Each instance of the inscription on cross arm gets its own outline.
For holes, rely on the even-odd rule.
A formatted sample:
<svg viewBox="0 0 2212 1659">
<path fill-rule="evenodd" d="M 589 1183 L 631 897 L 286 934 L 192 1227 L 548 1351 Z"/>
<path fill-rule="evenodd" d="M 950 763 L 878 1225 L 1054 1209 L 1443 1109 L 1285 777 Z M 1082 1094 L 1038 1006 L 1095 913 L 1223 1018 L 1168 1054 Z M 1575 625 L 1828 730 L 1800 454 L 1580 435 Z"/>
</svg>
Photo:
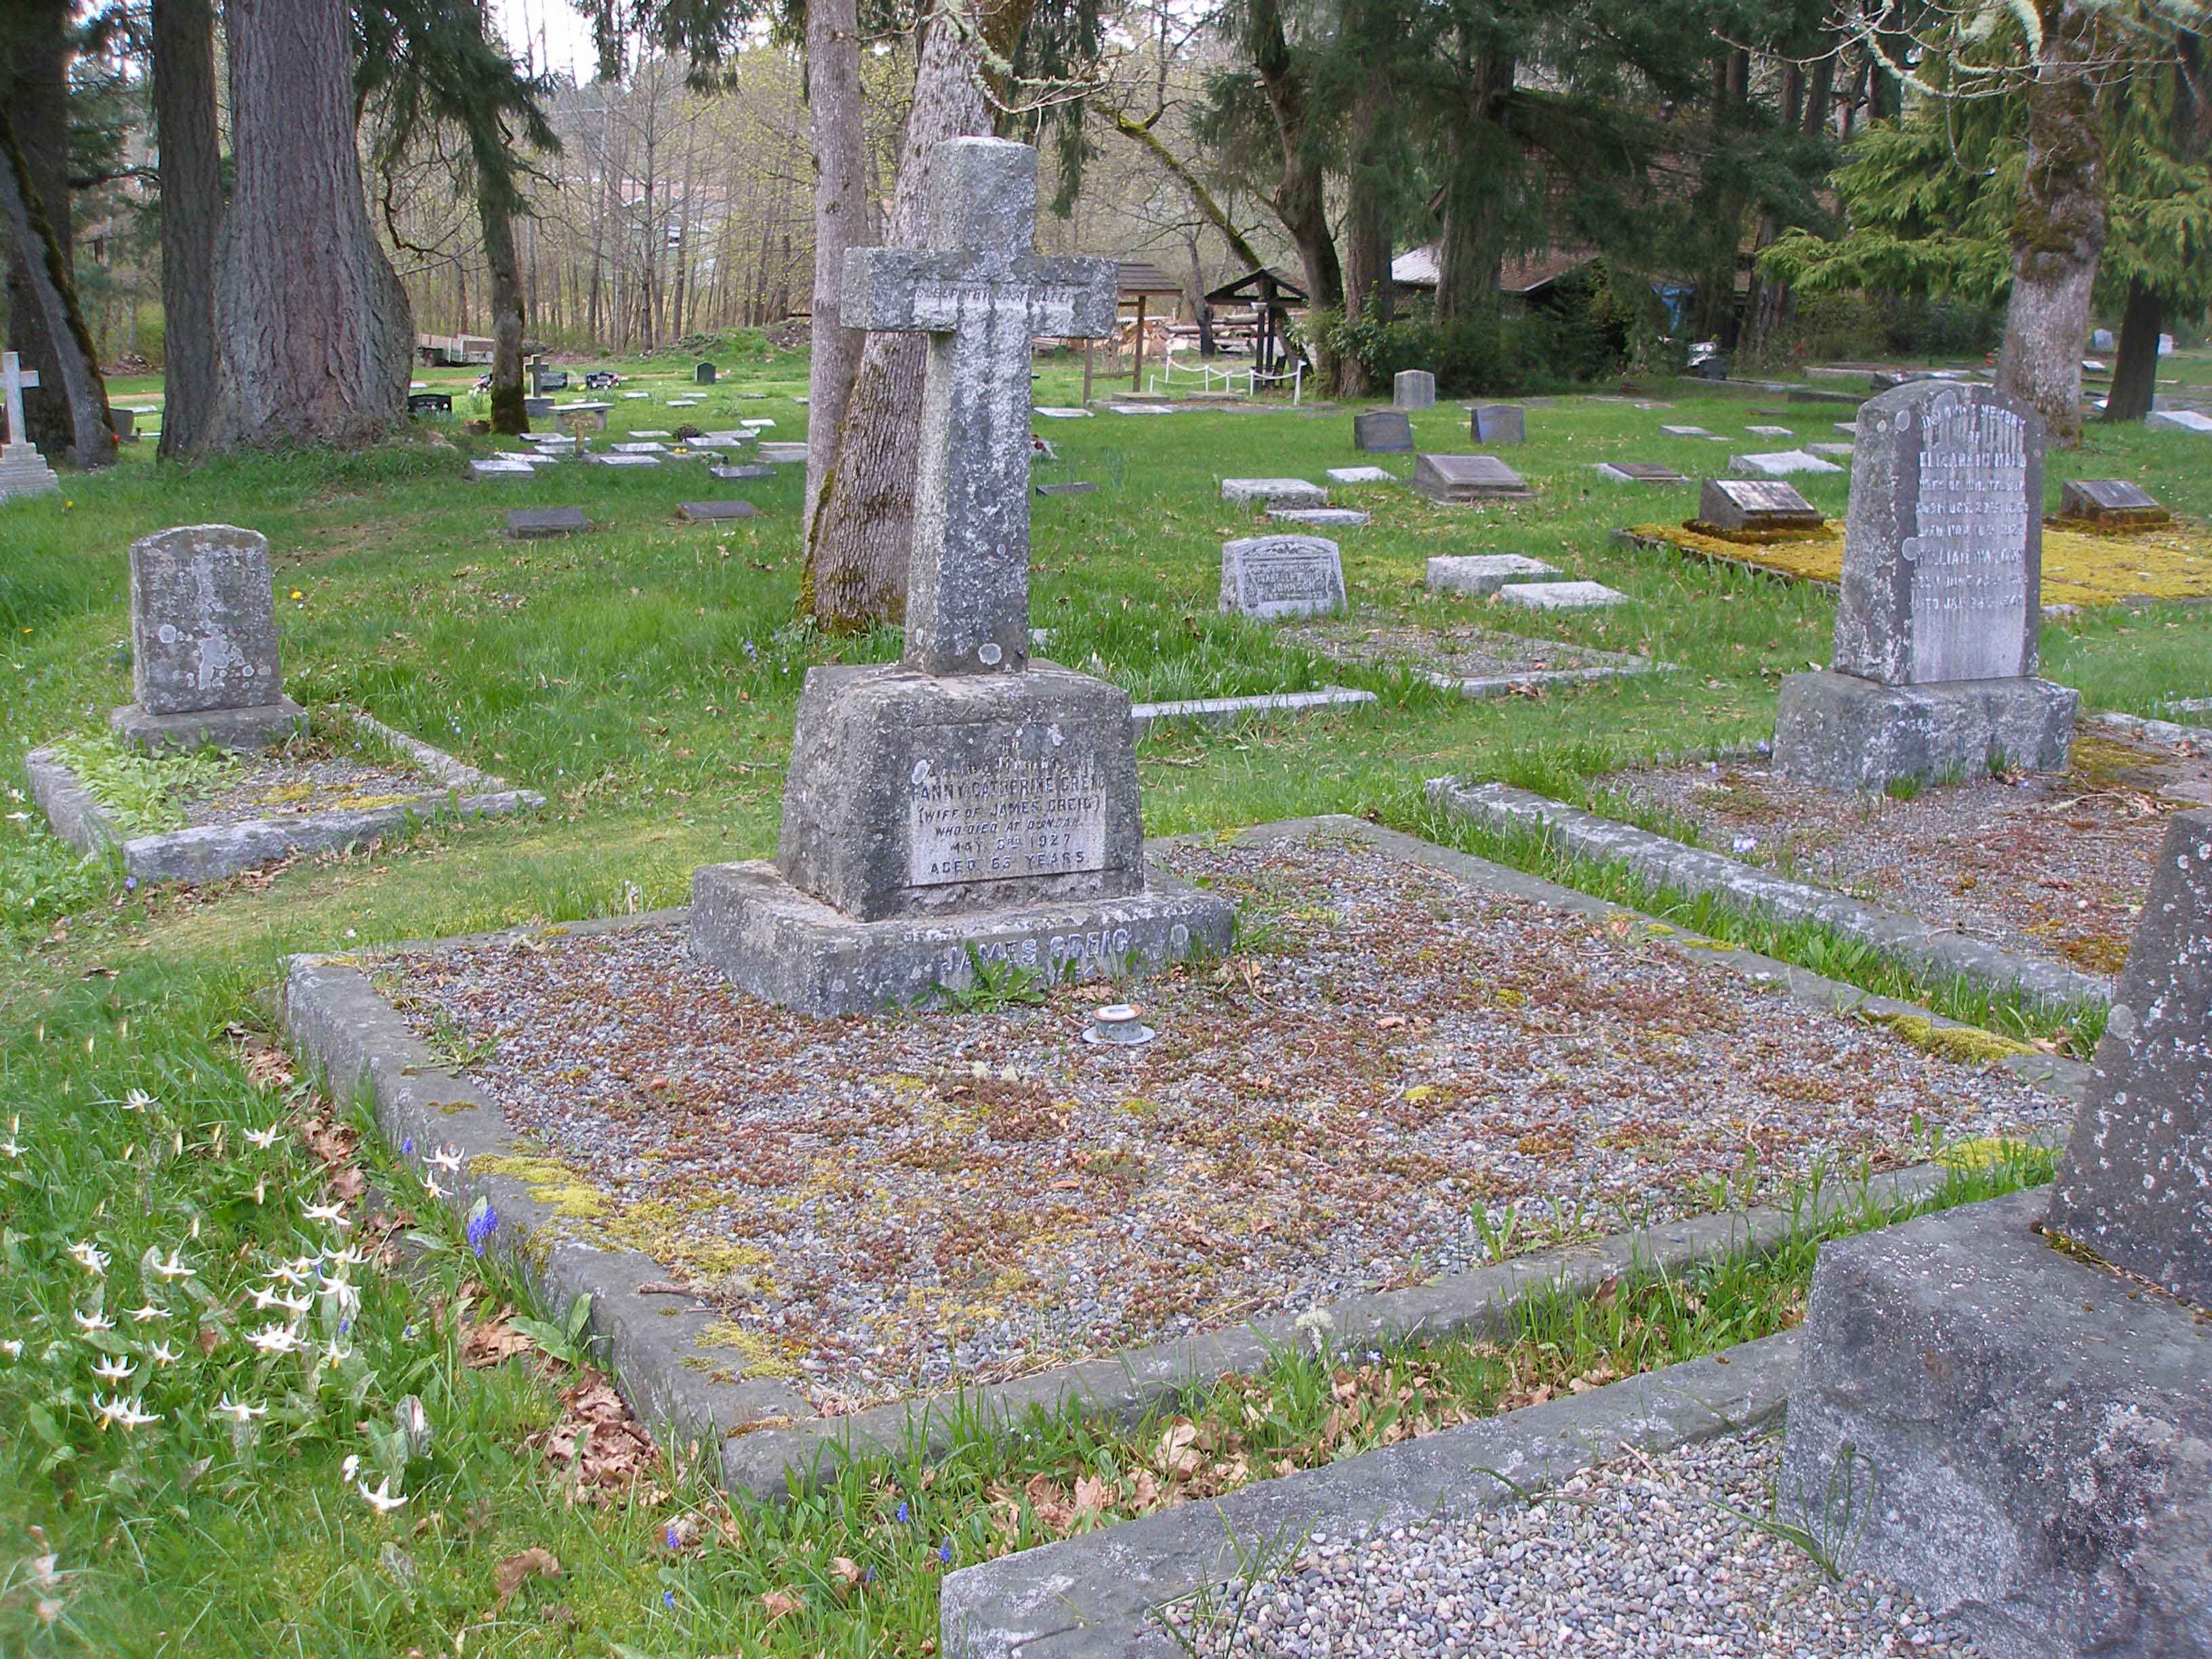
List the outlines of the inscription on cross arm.
<svg viewBox="0 0 2212 1659">
<path fill-rule="evenodd" d="M 1118 267 L 1110 260 L 1035 254 L 1036 151 L 1026 145 L 985 137 L 946 140 L 932 149 L 927 249 L 850 249 L 843 271 L 842 314 L 849 325 L 873 331 L 921 332 L 930 337 L 918 458 L 904 660 L 909 667 L 936 676 L 1019 672 L 1028 663 L 1031 339 L 1035 337 L 1104 337 L 1115 330 L 1118 307 Z"/>
<path fill-rule="evenodd" d="M 42 383 L 37 371 L 22 369 L 16 352 L 0 353 L 0 386 L 3 386 L 7 421 L 6 442 L 12 446 L 27 443 L 27 431 L 22 398 L 23 390 L 38 388 Z"/>
</svg>

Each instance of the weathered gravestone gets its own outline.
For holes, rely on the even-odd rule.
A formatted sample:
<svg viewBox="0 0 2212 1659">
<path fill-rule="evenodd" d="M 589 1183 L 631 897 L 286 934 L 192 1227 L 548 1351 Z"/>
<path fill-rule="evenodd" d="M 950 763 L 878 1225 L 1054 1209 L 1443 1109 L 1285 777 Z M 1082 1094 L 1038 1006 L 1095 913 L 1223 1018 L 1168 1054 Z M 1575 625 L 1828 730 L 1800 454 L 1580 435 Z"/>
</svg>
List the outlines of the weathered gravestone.
<svg viewBox="0 0 2212 1659">
<path fill-rule="evenodd" d="M 1635 462 L 1607 462 L 1596 464 L 1595 471 L 1609 483 L 1678 484 L 1688 482 L 1686 477 L 1675 470 L 1662 464 Z"/>
<path fill-rule="evenodd" d="M 3 444 L 0 444 L 0 501 L 13 496 L 57 492 L 59 485 L 58 477 L 27 438 L 22 400 L 22 391 L 38 387 L 41 383 L 37 372 L 21 369 L 16 352 L 0 353 L 0 392 L 4 392 L 6 427 Z"/>
<path fill-rule="evenodd" d="M 1485 500 L 1524 498 L 1533 493 L 1522 477 L 1495 457 L 1476 454 L 1421 454 L 1418 456 L 1411 486 L 1416 492 L 1439 504 L 1465 504 Z"/>
<path fill-rule="evenodd" d="M 1802 449 L 1731 455 L 1728 463 L 1732 471 L 1780 477 L 1801 473 L 1829 474 L 1842 472 L 1845 469 Z"/>
<path fill-rule="evenodd" d="M 453 412 L 453 398 L 450 393 L 431 392 L 410 392 L 406 400 L 407 413 L 411 417 L 430 416 L 434 417 L 450 417 Z"/>
<path fill-rule="evenodd" d="M 509 509 L 506 515 L 507 533 L 512 539 L 550 538 L 588 531 L 590 523 L 582 509 L 573 507 Z"/>
<path fill-rule="evenodd" d="M 700 361 L 695 368 L 695 383 L 702 386 L 712 385 L 716 382 L 718 373 L 717 366 L 710 361 Z"/>
<path fill-rule="evenodd" d="M 708 468 L 709 476 L 718 481 L 732 482 L 772 479 L 776 476 L 775 467 L 756 464 L 742 464 L 731 465 L 713 465 Z"/>
<path fill-rule="evenodd" d="M 2200 435 L 2212 434 L 2212 416 L 2194 410 L 2160 410 L 2153 411 L 2145 416 L 2144 426 L 2148 430 L 2170 430 L 2187 432 Z"/>
<path fill-rule="evenodd" d="M 777 860 L 702 867 L 696 875 L 690 934 L 695 953 L 763 999 L 819 1014 L 874 1011 L 971 980 L 977 960 L 1078 978 L 1139 969 L 1230 943 L 1232 906 L 1145 867 L 1130 699 L 1109 683 L 1029 658 L 1030 358 L 1033 337 L 1104 337 L 1115 328 L 1117 270 L 1113 262 L 1035 254 L 1036 151 L 1003 140 L 961 137 L 933 149 L 927 249 L 856 248 L 846 258 L 842 312 L 848 326 L 927 335 L 902 663 L 811 669 L 798 713 Z"/>
<path fill-rule="evenodd" d="M 679 515 L 687 522 L 700 523 L 745 520 L 760 516 L 758 508 L 750 502 L 742 500 L 723 500 L 712 501 L 686 502 L 678 507 Z"/>
<path fill-rule="evenodd" d="M 1067 481 L 1060 483 L 1042 483 L 1036 485 L 1036 493 L 1042 497 L 1066 497 L 1091 494 L 1097 490 L 1096 483 L 1082 481 Z"/>
<path fill-rule="evenodd" d="M 283 694 L 267 543 L 255 532 L 229 526 L 204 525 L 170 529 L 136 541 L 128 553 L 134 702 L 113 710 L 110 724 L 124 739 L 152 752 L 212 746 L 230 750 L 258 749 L 282 742 L 304 728 L 305 711 Z"/>
<path fill-rule="evenodd" d="M 1436 382 L 1434 374 L 1427 370 L 1403 370 L 1395 375 L 1392 404 L 1395 409 L 1404 410 L 1422 410 L 1434 407 L 1436 401 Z"/>
<path fill-rule="evenodd" d="M 1425 582 L 1431 590 L 1486 598 L 1495 593 L 1509 583 L 1559 576 L 1558 568 L 1546 562 L 1518 554 L 1431 556 L 1426 562 Z"/>
<path fill-rule="evenodd" d="M 2212 1654 L 2212 813 L 2172 818 L 2068 1150 L 2048 1200 L 2034 1189 L 1824 1247 L 1814 1280 L 1798 1381 L 1790 1401 L 1781 1498 L 1786 1517 L 1916 1595 L 1941 1617 L 1956 1613 L 1991 1654 L 2174 1656 Z M 2111 1266 L 2057 1246 L 2082 1245 Z"/>
<path fill-rule="evenodd" d="M 1470 419 L 1470 430 L 1474 441 L 1480 444 L 1514 445 L 1526 442 L 1525 410 L 1516 405 L 1486 405 L 1472 409 Z"/>
<path fill-rule="evenodd" d="M 2065 480 L 2057 519 L 2105 528 L 2149 527 L 2171 522 L 2172 513 L 2137 484 L 2125 479 Z"/>
<path fill-rule="evenodd" d="M 1231 478 L 1223 480 L 1220 489 L 1221 500 L 1239 505 L 1314 507 L 1327 506 L 1327 493 L 1324 488 L 1305 480 L 1292 478 Z"/>
<path fill-rule="evenodd" d="M 1393 475 L 1382 467 L 1369 465 L 1328 469 L 1327 475 L 1332 482 L 1346 484 L 1378 483 L 1393 482 Z"/>
<path fill-rule="evenodd" d="M 1775 767 L 1786 776 L 1829 787 L 1878 789 L 1901 777 L 1938 781 L 1984 776 L 1995 763 L 2035 769 L 2063 769 L 2070 748 L 2077 693 L 2036 678 L 2039 647 L 2042 460 L 2040 423 L 2032 411 L 1987 387 L 1920 380 L 1879 395 L 1864 407 L 1850 501 L 1832 670 L 1787 676 L 1782 687 L 1775 742 Z"/>
<path fill-rule="evenodd" d="M 1224 544 L 1219 606 L 1222 612 L 1248 615 L 1261 620 L 1279 620 L 1333 613 L 1346 609 L 1347 599 L 1338 544 L 1324 538 L 1298 535 L 1272 535 L 1232 540 Z"/>
<path fill-rule="evenodd" d="M 526 416 L 532 419 L 543 419 L 550 418 L 554 412 L 554 402 L 550 397 L 531 396 L 524 398 L 524 409 Z"/>
<path fill-rule="evenodd" d="M 1409 453 L 1413 447 L 1413 436 L 1409 419 L 1404 410 L 1393 409 L 1360 413 L 1354 416 L 1354 447 L 1364 453 Z"/>
<path fill-rule="evenodd" d="M 1795 487 L 1778 480 L 1707 480 L 1701 489 L 1698 525 L 1727 533 L 1754 535 L 1790 531 L 1820 531 L 1825 524 L 1824 517 Z"/>
</svg>

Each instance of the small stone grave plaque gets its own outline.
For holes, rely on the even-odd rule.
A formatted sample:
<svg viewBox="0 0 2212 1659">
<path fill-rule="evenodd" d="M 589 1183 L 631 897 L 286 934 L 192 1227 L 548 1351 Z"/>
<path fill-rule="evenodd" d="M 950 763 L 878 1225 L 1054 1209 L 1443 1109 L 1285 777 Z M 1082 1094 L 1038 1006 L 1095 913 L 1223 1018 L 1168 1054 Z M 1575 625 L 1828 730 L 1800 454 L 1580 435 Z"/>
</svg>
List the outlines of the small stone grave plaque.
<svg viewBox="0 0 2212 1659">
<path fill-rule="evenodd" d="M 2058 517 L 2108 527 L 2156 526 L 2171 522 L 2172 513 L 2132 481 L 2112 479 L 2067 480 L 2063 484 Z"/>
<path fill-rule="evenodd" d="M 1402 410 L 1395 409 L 1358 413 L 1354 418 L 1354 447 L 1364 453 L 1410 453 L 1413 447 L 1413 437 L 1409 418 Z"/>
<path fill-rule="evenodd" d="M 641 441 L 668 439 L 673 435 L 668 429 L 635 429 L 630 434 L 630 439 Z"/>
<path fill-rule="evenodd" d="M 740 427 L 756 437 L 763 430 L 774 428 L 777 423 L 773 418 L 748 418 L 740 420 Z"/>
<path fill-rule="evenodd" d="M 2184 431 L 2200 435 L 2212 434 L 2212 416 L 2199 411 L 2186 410 L 2154 410 L 2144 418 L 2145 429 Z"/>
<path fill-rule="evenodd" d="M 1856 440 L 1859 432 L 1859 422 L 1856 420 L 1849 422 L 1840 422 L 1832 423 L 1835 430 L 1840 434 Z"/>
<path fill-rule="evenodd" d="M 1056 419 L 1092 418 L 1092 411 L 1086 408 L 1059 406 L 1036 406 L 1034 414 L 1043 418 Z"/>
<path fill-rule="evenodd" d="M 1625 603 L 1627 596 L 1593 580 L 1512 583 L 1499 587 L 1497 597 L 1502 602 L 1536 610 L 1553 611 L 1607 607 Z"/>
<path fill-rule="evenodd" d="M 1677 484 L 1689 482 L 1686 477 L 1670 467 L 1657 464 L 1633 462 L 1598 463 L 1595 469 L 1600 476 L 1611 483 Z"/>
<path fill-rule="evenodd" d="M 763 442 L 759 445 L 757 452 L 762 461 L 777 464 L 804 464 L 807 458 L 807 446 L 803 442 Z"/>
<path fill-rule="evenodd" d="M 1299 478 L 1231 478 L 1223 480 L 1219 491 L 1223 501 L 1243 505 L 1288 506 L 1326 506 L 1327 494 L 1323 487 Z"/>
<path fill-rule="evenodd" d="M 605 454 L 592 454 L 584 458 L 594 465 L 618 469 L 654 468 L 661 465 L 660 455 L 615 453 Z"/>
<path fill-rule="evenodd" d="M 1418 456 L 1411 485 L 1415 491 L 1440 504 L 1465 504 L 1485 500 L 1523 498 L 1533 493 L 1521 476 L 1495 457 L 1479 454 L 1422 454 Z"/>
<path fill-rule="evenodd" d="M 1041 496 L 1073 496 L 1095 493 L 1097 488 L 1096 483 L 1076 481 L 1036 484 L 1036 493 Z"/>
<path fill-rule="evenodd" d="M 744 520 L 760 516 L 758 510 L 751 502 L 741 500 L 683 503 L 678 510 L 680 516 L 687 521 L 696 523 Z"/>
<path fill-rule="evenodd" d="M 535 469 L 529 461 L 519 456 L 502 454 L 471 459 L 468 464 L 471 479 L 494 479 L 534 476 Z"/>
<path fill-rule="evenodd" d="M 655 441 L 634 440 L 613 443 L 609 447 L 612 453 L 626 455 L 661 455 L 668 453 L 668 446 Z"/>
<path fill-rule="evenodd" d="M 1337 543 L 1321 537 L 1273 534 L 1236 540 L 1224 544 L 1219 605 L 1224 612 L 1242 613 L 1264 620 L 1278 620 L 1332 613 L 1345 609 L 1347 598 Z"/>
<path fill-rule="evenodd" d="M 554 413 L 554 400 L 549 397 L 530 396 L 524 399 L 525 416 L 532 419 L 550 419 Z"/>
<path fill-rule="evenodd" d="M 719 481 L 735 482 L 771 479 L 777 476 L 774 466 L 755 464 L 709 466 L 709 476 Z"/>
<path fill-rule="evenodd" d="M 1393 482 L 1393 475 L 1382 467 L 1370 465 L 1328 469 L 1326 476 L 1334 483 L 1346 484 L 1378 483 Z"/>
<path fill-rule="evenodd" d="M 507 533 L 511 538 L 524 539 L 552 538 L 587 531 L 591 526 L 582 509 L 573 507 L 511 509 L 506 514 Z"/>
<path fill-rule="evenodd" d="M 1436 401 L 1436 382 L 1434 374 L 1428 371 L 1414 369 L 1399 372 L 1394 378 L 1393 408 L 1402 410 L 1423 410 L 1434 407 Z"/>
<path fill-rule="evenodd" d="M 1426 562 L 1425 581 L 1430 589 L 1482 598 L 1495 594 L 1508 583 L 1559 576 L 1559 570 L 1547 562 L 1516 554 L 1491 555 L 1431 556 Z"/>
<path fill-rule="evenodd" d="M 1751 424 L 1745 428 L 1752 434 L 1766 437 L 1789 438 L 1795 435 L 1793 428 L 1774 424 Z"/>
<path fill-rule="evenodd" d="M 1802 473 L 1842 473 L 1845 469 L 1801 449 L 1730 456 L 1729 465 L 1732 470 L 1753 472 L 1770 477 L 1784 477 Z"/>
<path fill-rule="evenodd" d="M 422 392 L 410 393 L 407 399 L 407 412 L 410 417 L 430 416 L 450 416 L 453 412 L 453 398 L 450 393 Z"/>
<path fill-rule="evenodd" d="M 1725 532 L 1756 533 L 1782 531 L 1818 531 L 1826 523 L 1822 515 L 1796 488 L 1782 480 L 1708 480 L 1702 488 L 1698 514 L 1700 523 Z"/>
<path fill-rule="evenodd" d="M 1267 515 L 1270 520 L 1323 526 L 1358 527 L 1371 523 L 1371 514 L 1358 510 L 1331 507 L 1316 507 L 1269 508 Z"/>
<path fill-rule="evenodd" d="M 2054 1184 L 2045 1227 L 2201 1307 L 2212 1308 L 2212 812 L 2178 812 L 2171 821 L 2094 1061 L 2088 1093 Z"/>
<path fill-rule="evenodd" d="M 1671 436 L 1711 440 L 1716 435 L 1702 427 L 1693 425 L 1662 424 L 1660 429 Z"/>
<path fill-rule="evenodd" d="M 1515 445 L 1526 442 L 1525 410 L 1521 405 L 1479 405 L 1471 410 L 1470 431 L 1474 441 L 1485 445 Z"/>
<path fill-rule="evenodd" d="M 1847 460 L 1856 455 L 1855 443 L 1838 441 L 1823 441 L 1807 444 L 1804 447 L 1808 453 L 1829 459 Z"/>
</svg>

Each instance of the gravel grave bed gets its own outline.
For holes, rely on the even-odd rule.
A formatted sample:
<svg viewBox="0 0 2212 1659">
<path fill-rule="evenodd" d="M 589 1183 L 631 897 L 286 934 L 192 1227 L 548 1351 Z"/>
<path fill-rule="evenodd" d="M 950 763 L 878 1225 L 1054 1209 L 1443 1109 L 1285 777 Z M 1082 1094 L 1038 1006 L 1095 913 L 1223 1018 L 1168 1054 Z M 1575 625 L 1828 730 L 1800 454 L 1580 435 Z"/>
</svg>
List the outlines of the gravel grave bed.
<svg viewBox="0 0 2212 1659">
<path fill-rule="evenodd" d="M 1135 1050 L 1088 1046 L 1079 1034 L 1107 987 L 1055 987 L 1040 1006 L 866 1019 L 811 1018 L 753 1001 L 689 957 L 681 925 L 412 952 L 383 960 L 377 981 L 417 1034 L 485 1090 L 544 1158 L 514 1166 L 586 1237 L 643 1250 L 727 1314 L 716 1333 L 752 1374 L 789 1376 L 823 1412 L 839 1413 L 951 1385 L 998 1382 L 1054 1364 L 1486 1264 L 1486 1225 L 1517 1251 L 1711 1209 L 1750 1164 L 1762 1184 L 1841 1162 L 1894 1168 L 1925 1156 L 1924 1128 L 1970 1138 L 2058 1125 L 2069 1109 L 2002 1072 L 1933 1058 L 1881 1026 L 1807 1007 L 1730 969 L 1663 949 L 1624 916 L 1612 925 L 1483 891 L 1338 834 L 1176 848 L 1174 869 L 1243 903 L 1238 953 L 1224 963 L 1148 980 L 1136 992 L 1158 1039 Z"/>
<path fill-rule="evenodd" d="M 234 769 L 227 767 L 219 779 L 179 802 L 184 827 L 232 827 L 250 822 L 374 809 L 448 792 L 433 776 L 416 768 L 379 763 L 348 757 L 298 757 L 274 753 L 241 758 Z"/>
<path fill-rule="evenodd" d="M 1281 640 L 1338 662 L 1382 667 L 1400 666 L 1462 678 L 1485 678 L 1526 672 L 1649 666 L 1643 657 L 1467 625 L 1454 627 L 1417 627 L 1373 621 L 1344 620 L 1292 625 L 1277 630 Z"/>
<path fill-rule="evenodd" d="M 1910 1653 L 1941 1659 L 1976 1659 L 1982 1652 L 1956 1624 L 1935 1618 L 1908 1595 L 1858 1572 L 1832 1582 L 1807 1553 L 1739 1517 L 1770 1518 L 1782 1447 L 1778 1435 L 1733 1436 L 1586 1469 L 1525 1504 L 1444 1517 L 1358 1540 L 1314 1533 L 1285 1571 L 1262 1581 L 1236 1605 L 1177 1604 L 1167 1615 L 1200 1659 L 1291 1655 L 1296 1659 L 1585 1653 L 1668 1659 L 1680 1655 L 1843 1659 Z"/>
<path fill-rule="evenodd" d="M 2100 735 L 2076 737 L 2072 769 L 1924 789 L 1907 799 L 1869 793 L 1849 795 L 1776 777 L 1766 762 L 1710 763 L 1617 773 L 1594 781 L 1594 799 L 1612 793 L 1690 822 L 1702 844 L 1747 862 L 1883 904 L 2040 960 L 2063 963 L 2090 973 L 2115 976 L 2124 960 L 2168 817 L 2183 805 L 2212 801 L 2212 744 L 2200 751 Z"/>
</svg>

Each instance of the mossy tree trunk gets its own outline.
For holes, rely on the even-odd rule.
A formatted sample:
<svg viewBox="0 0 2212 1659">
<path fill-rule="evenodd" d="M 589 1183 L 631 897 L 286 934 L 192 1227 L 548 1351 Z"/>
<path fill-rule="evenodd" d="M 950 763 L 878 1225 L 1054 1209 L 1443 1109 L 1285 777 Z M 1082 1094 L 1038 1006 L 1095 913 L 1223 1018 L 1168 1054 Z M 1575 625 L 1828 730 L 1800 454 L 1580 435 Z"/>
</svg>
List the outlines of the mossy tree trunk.
<svg viewBox="0 0 2212 1659">
<path fill-rule="evenodd" d="M 164 459 L 191 453 L 198 444 L 213 396 L 217 356 L 213 295 L 216 255 L 222 210 L 213 0 L 154 0 L 151 15 L 154 59 L 152 85 L 159 144 L 161 277 L 164 323 L 164 393 L 160 453 Z"/>
<path fill-rule="evenodd" d="M 2159 340 L 2166 310 L 2161 296 L 2139 279 L 2131 283 L 2123 316 L 2112 384 L 2102 418 L 2106 422 L 2139 422 L 2153 410 Z"/>
<path fill-rule="evenodd" d="M 11 332 L 35 319 L 43 355 L 29 363 L 40 374 L 43 407 L 60 402 L 64 420 L 58 438 L 49 428 L 40 446 L 50 459 L 63 459 L 89 470 L 113 464 L 118 447 L 93 343 L 82 314 L 66 256 L 31 182 L 31 172 L 12 129 L 8 106 L 0 103 L 0 222 L 16 255 L 21 286 L 11 281 Z M 29 421 L 29 399 L 26 398 L 26 423 L 35 443 L 40 428 Z"/>
<path fill-rule="evenodd" d="M 490 374 L 490 424 L 495 433 L 521 435 L 531 429 L 525 398 L 523 346 L 526 319 L 512 216 L 498 190 L 485 184 L 485 171 L 479 167 L 479 216 L 488 268 L 492 321 L 493 356 Z"/>
</svg>

